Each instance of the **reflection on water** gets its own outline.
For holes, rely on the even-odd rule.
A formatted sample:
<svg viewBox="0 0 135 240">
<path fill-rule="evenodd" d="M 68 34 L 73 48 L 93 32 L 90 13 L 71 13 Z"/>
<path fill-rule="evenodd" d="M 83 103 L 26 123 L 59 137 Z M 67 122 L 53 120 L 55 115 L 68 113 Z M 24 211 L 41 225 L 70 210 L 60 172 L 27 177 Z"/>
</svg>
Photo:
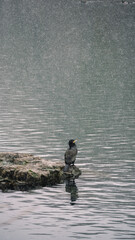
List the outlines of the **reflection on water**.
<svg viewBox="0 0 135 240">
<path fill-rule="evenodd" d="M 0 90 L 0 151 L 24 152 L 31 153 L 56 161 L 64 159 L 64 155 L 69 138 L 78 139 L 77 145 L 79 150 L 76 163 L 82 169 L 82 176 L 75 180 L 50 188 L 45 188 L 27 192 L 17 192 L 1 193 L 0 208 L 0 236 L 1 240 L 18 239 L 63 239 L 90 239 L 94 240 L 123 239 L 134 239 L 135 232 L 134 228 L 135 220 L 134 216 L 135 208 L 135 166 L 134 162 L 135 156 L 135 139 L 134 135 L 135 121 L 134 50 L 134 12 L 135 4 L 123 4 L 119 1 L 94 0 L 83 3 L 79 0 L 51 0 L 47 1 L 41 0 L 19 1 L 0 0 L 0 49 L 0 69 L 1 73 Z"/>
<path fill-rule="evenodd" d="M 65 182 L 65 188 L 66 192 L 70 193 L 71 197 L 71 205 L 74 205 L 76 200 L 77 200 L 78 196 L 78 189 L 75 182 L 75 179 L 67 179 Z"/>
</svg>

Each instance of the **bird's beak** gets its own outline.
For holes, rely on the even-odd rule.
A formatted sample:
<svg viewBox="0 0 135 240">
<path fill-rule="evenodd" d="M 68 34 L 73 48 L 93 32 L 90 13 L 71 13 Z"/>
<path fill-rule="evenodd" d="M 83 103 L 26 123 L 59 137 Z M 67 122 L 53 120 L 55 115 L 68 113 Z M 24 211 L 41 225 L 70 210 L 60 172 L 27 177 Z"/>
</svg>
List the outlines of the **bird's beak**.
<svg viewBox="0 0 135 240">
<path fill-rule="evenodd" d="M 73 143 L 74 143 L 78 140 L 74 140 Z"/>
</svg>

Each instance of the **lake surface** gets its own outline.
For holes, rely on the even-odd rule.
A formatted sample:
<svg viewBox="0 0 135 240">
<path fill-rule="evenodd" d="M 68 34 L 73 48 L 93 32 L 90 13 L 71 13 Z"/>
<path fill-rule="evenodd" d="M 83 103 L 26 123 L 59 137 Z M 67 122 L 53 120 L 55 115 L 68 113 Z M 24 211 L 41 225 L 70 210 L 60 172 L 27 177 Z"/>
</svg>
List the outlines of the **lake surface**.
<svg viewBox="0 0 135 240">
<path fill-rule="evenodd" d="M 28 0 L 0 0 L 0 7 L 0 50 L 0 151 L 22 152 L 31 153 L 55 161 L 63 160 L 64 153 L 67 147 L 68 140 L 72 138 L 77 139 L 78 153 L 76 164 L 82 171 L 82 175 L 76 181 L 55 186 L 24 192 L 18 192 L 10 191 L 6 193 L 0 192 L 0 239 L 5 240 L 31 240 L 47 240 L 90 239 L 94 240 L 135 239 L 135 60 L 135 23 L 134 19 L 135 5 L 133 1 L 128 4 L 123 4 L 118 0 L 102 1 L 94 0 L 83 3 L 78 0 Z"/>
</svg>

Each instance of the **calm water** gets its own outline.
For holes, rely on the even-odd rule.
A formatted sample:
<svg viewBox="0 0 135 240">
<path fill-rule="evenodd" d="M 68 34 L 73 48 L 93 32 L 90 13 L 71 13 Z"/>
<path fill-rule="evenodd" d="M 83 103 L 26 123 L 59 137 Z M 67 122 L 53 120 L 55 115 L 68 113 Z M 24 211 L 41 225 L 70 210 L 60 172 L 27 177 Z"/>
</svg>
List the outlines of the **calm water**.
<svg viewBox="0 0 135 240">
<path fill-rule="evenodd" d="M 28 0 L 0 0 L 0 50 L 0 151 L 23 152 L 31 153 L 54 161 L 63 160 L 63 156 L 70 138 L 78 139 L 78 157 L 76 163 L 82 170 L 82 176 L 74 182 L 62 184 L 51 188 L 44 188 L 28 192 L 16 192 L 0 193 L 0 240 L 24 240 L 40 240 L 44 239 L 48 240 L 89 239 L 95 240 L 130 239 L 135 239 L 135 130 L 135 63 L 134 59 L 135 53 L 135 34 L 134 21 L 135 5 L 132 0 L 126 6 L 118 0 L 99 1 L 95 0 L 82 3 L 78 0 Z"/>
</svg>

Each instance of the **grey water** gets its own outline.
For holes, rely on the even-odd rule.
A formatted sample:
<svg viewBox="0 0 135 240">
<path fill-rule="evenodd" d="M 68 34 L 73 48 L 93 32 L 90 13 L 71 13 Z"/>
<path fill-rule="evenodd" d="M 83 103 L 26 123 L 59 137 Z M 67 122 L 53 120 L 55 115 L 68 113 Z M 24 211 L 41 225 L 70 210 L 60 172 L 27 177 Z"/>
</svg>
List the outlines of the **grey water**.
<svg viewBox="0 0 135 240">
<path fill-rule="evenodd" d="M 69 138 L 77 139 L 78 154 L 76 164 L 82 171 L 82 175 L 73 182 L 58 185 L 25 192 L 14 191 L 0 192 L 0 240 L 22 239 L 31 240 L 54 239 L 58 240 L 79 239 L 105 240 L 120 239 L 135 239 L 135 97 L 135 5 L 133 1 L 128 1 L 129 5 L 118 0 L 90 0 L 86 1 L 72 0 L 0 0 L 0 129 L 0 152 L 27 152 L 54 161 L 64 161 L 64 154 Z"/>
</svg>

